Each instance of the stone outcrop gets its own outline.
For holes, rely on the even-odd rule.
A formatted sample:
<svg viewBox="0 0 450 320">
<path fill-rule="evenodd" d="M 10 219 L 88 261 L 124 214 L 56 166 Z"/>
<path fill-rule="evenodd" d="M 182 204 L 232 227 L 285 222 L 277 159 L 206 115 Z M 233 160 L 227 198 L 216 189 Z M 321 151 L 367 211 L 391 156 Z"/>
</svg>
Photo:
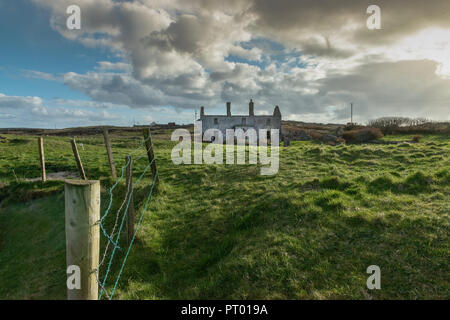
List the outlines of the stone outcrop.
<svg viewBox="0 0 450 320">
<path fill-rule="evenodd" d="M 312 140 L 312 137 L 304 130 L 296 130 L 298 131 L 290 132 L 289 135 L 292 140 L 299 141 L 307 141 Z"/>
</svg>

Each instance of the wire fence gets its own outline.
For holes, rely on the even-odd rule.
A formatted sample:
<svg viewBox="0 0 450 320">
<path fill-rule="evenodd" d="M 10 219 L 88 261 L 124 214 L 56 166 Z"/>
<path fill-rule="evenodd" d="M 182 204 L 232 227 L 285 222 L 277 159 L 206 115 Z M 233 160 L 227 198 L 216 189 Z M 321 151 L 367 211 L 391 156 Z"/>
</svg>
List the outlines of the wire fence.
<svg viewBox="0 0 450 320">
<path fill-rule="evenodd" d="M 148 144 L 152 137 L 149 135 L 142 141 L 141 145 L 132 152 L 128 154 L 126 163 L 121 167 L 120 176 L 108 190 L 109 198 L 108 205 L 101 217 L 99 222 L 102 236 L 106 239 L 106 244 L 98 267 L 95 271 L 98 284 L 100 290 L 98 300 L 104 296 L 108 299 L 112 299 L 115 293 L 131 250 L 150 202 L 158 180 L 158 170 L 155 171 L 149 184 L 144 181 L 149 175 L 153 165 L 156 169 L 155 161 L 157 160 L 153 157 L 138 176 L 138 178 L 132 184 L 130 179 L 126 183 L 124 192 L 119 192 L 122 196 L 119 202 L 115 201 L 115 191 L 124 179 L 126 170 L 131 164 L 131 158 L 135 164 L 143 159 L 147 158 L 150 151 L 153 151 L 153 144 Z M 123 238 L 125 228 L 132 201 L 139 185 L 143 185 L 145 194 L 137 223 L 130 241 L 127 245 L 121 245 L 121 237 Z M 146 154 L 138 156 L 134 159 L 132 157 L 138 155 L 143 146 Z M 109 292 L 106 288 L 109 282 L 111 282 L 112 287 Z M 104 272 L 103 277 L 99 276 L 103 266 Z M 114 210 L 112 205 L 116 202 L 118 208 Z M 113 268 L 118 270 L 114 276 L 112 271 Z M 112 225 L 109 233 L 106 229 Z M 109 217 L 110 223 L 107 222 Z M 117 264 L 117 268 L 113 267 Z"/>
<path fill-rule="evenodd" d="M 147 211 L 159 179 L 150 132 L 149 130 L 144 132 L 144 138 L 122 141 L 111 145 L 121 151 L 113 153 L 115 157 L 120 156 L 116 161 L 120 167 L 120 176 L 113 180 L 108 178 L 102 183 L 107 189 L 101 217 L 99 221 L 101 241 L 100 261 L 98 267 L 94 270 L 99 289 L 98 299 L 106 298 L 111 300 L 115 294 L 127 262 L 131 249 L 136 242 L 136 236 L 141 226 L 144 216 Z M 80 175 L 69 139 L 60 139 L 50 138 L 45 141 L 46 150 L 45 161 L 45 170 L 48 176 L 53 174 L 52 180 L 72 178 L 79 179 Z M 75 142 L 78 150 L 79 155 L 88 179 L 96 179 L 111 175 L 108 159 L 103 152 L 99 152 L 100 148 L 104 150 L 105 144 L 97 137 L 96 139 L 82 138 Z M 31 138 L 23 148 L 28 150 L 32 145 L 34 150 L 29 150 L 25 152 L 18 151 L 10 156 L 9 166 L 6 170 L 10 171 L 17 182 L 30 181 L 40 181 L 42 172 L 41 163 L 39 156 L 38 143 L 34 144 L 35 138 Z M 131 211 L 134 215 L 134 198 L 139 209 L 136 223 L 130 226 L 128 217 Z M 129 170 L 130 177 L 125 173 Z M 129 228 L 134 231 L 130 233 Z"/>
<path fill-rule="evenodd" d="M 5 182 L 31 182 L 41 180 L 42 169 L 39 156 L 38 141 L 38 137 L 23 137 L 12 139 L 4 144 L 0 144 L 0 152 L 6 161 L 2 162 L 2 168 L 0 168 L 0 175 Z M 50 137 L 44 137 L 44 149 L 45 169 L 48 180 L 53 180 L 76 179 L 81 177 L 77 166 L 71 146 L 70 138 Z M 79 155 L 88 179 L 95 179 L 102 176 L 108 176 L 110 172 L 108 160 L 106 156 L 105 147 L 101 137 L 80 137 L 76 139 Z M 118 147 L 115 156 L 126 154 L 126 149 L 134 148 L 133 152 L 142 145 L 142 139 L 137 139 L 133 137 L 123 142 L 112 145 Z M 122 157 L 120 157 L 117 163 L 122 164 Z"/>
</svg>

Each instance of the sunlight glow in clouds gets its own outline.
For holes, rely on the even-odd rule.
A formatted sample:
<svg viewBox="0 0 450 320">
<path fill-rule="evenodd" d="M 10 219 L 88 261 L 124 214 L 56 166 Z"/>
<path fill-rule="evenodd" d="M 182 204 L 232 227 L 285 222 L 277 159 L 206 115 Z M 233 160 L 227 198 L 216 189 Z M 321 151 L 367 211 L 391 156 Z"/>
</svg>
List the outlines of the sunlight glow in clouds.
<svg viewBox="0 0 450 320">
<path fill-rule="evenodd" d="M 388 50 L 389 54 L 396 60 L 412 60 L 427 59 L 435 61 L 439 63 L 437 74 L 449 78 L 450 76 L 450 29 L 442 29 L 432 28 L 430 29 L 426 29 L 415 35 L 406 38 L 399 42 L 397 46 Z"/>
</svg>

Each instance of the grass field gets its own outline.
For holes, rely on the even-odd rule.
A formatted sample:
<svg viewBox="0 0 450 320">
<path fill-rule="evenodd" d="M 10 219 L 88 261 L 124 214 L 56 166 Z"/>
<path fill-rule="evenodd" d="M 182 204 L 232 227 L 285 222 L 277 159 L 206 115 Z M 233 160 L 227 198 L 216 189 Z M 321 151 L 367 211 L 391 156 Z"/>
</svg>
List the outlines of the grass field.
<svg viewBox="0 0 450 320">
<path fill-rule="evenodd" d="M 254 165 L 173 165 L 170 156 L 174 144 L 165 134 L 153 136 L 161 185 L 150 204 L 114 298 L 123 299 L 450 299 L 449 249 L 450 177 L 450 136 L 427 135 L 420 143 L 392 145 L 343 145 L 335 147 L 308 142 L 293 142 L 289 148 L 280 148 L 280 169 L 278 175 L 261 177 L 259 167 Z M 0 144 L 0 299 L 65 299 L 66 291 L 63 181 L 50 181 L 43 185 L 31 179 L 40 175 L 36 137 L 5 135 L 8 139 Z M 88 178 L 102 180 L 102 213 L 109 200 L 107 191 L 114 181 L 109 178 L 106 153 L 101 136 L 86 136 L 77 140 Z M 48 172 L 77 172 L 67 137 L 45 137 Z M 132 133 L 112 136 L 112 145 L 118 169 L 124 164 L 126 155 L 140 144 L 141 137 Z M 366 285 L 366 268 L 373 264 L 381 267 L 381 290 L 367 290 Z M 149 174 L 137 188 L 136 208 L 141 207 L 153 177 Z M 121 183 L 114 195 L 114 208 L 119 207 L 125 186 Z M 135 177 L 139 175 L 148 163 L 145 157 L 135 163 Z M 384 139 L 410 140 L 411 136 L 389 136 Z M 117 274 L 118 263 L 114 263 L 112 273 Z"/>
</svg>

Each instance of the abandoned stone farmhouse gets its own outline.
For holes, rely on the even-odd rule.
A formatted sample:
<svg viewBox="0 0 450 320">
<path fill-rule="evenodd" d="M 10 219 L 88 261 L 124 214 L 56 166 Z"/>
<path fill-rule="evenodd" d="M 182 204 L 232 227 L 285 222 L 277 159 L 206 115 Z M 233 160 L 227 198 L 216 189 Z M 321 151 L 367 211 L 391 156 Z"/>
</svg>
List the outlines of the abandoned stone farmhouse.
<svg viewBox="0 0 450 320">
<path fill-rule="evenodd" d="M 254 104 L 253 100 L 250 100 L 249 105 L 249 115 L 231 115 L 231 103 L 228 101 L 226 105 L 227 115 L 205 115 L 204 106 L 201 107 L 200 116 L 200 120 L 202 124 L 202 136 L 207 129 L 215 129 L 220 130 L 225 140 L 225 138 L 227 129 L 243 129 L 245 133 L 248 129 L 252 128 L 259 132 L 259 129 L 269 129 L 278 129 L 280 138 L 281 138 L 281 129 L 282 119 L 280 110 L 277 105 L 274 109 L 273 115 L 254 115 Z"/>
</svg>

